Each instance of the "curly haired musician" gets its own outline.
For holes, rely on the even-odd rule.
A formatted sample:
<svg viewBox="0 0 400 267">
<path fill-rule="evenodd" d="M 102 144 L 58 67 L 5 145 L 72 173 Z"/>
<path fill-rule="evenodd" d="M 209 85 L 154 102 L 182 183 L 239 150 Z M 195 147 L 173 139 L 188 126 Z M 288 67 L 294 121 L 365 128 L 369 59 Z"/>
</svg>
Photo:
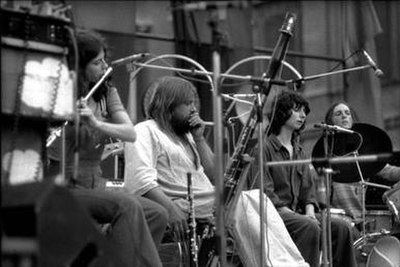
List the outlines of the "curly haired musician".
<svg viewBox="0 0 400 267">
<path fill-rule="evenodd" d="M 265 182 L 264 189 L 267 195 L 273 202 L 284 222 L 290 234 L 306 261 L 313 267 L 320 266 L 320 249 L 321 227 L 316 215 L 318 206 L 315 195 L 315 187 L 309 165 L 301 165 L 289 166 L 274 166 L 266 167 L 264 175 Z M 264 162 L 297 160 L 306 158 L 298 139 L 300 131 L 304 128 L 307 115 L 310 110 L 308 102 L 301 96 L 294 92 L 284 91 L 278 95 L 274 116 L 270 115 L 270 133 L 267 137 L 264 146 Z M 333 266 L 341 267 L 348 266 L 357 266 L 352 245 L 352 237 L 351 226 L 343 220 L 332 218 L 332 236 Z"/>
<path fill-rule="evenodd" d="M 105 86 L 97 91 L 88 99 L 87 103 L 81 103 L 78 109 L 80 120 L 79 166 L 77 177 L 73 177 L 74 167 L 74 149 L 76 144 L 75 131 L 75 126 L 70 123 L 65 127 L 66 159 L 66 180 L 71 191 L 80 204 L 84 206 L 99 224 L 111 223 L 112 229 L 108 237 L 113 248 L 119 253 L 124 266 L 162 266 L 156 247 L 160 242 L 165 230 L 167 215 L 165 210 L 162 206 L 147 199 L 133 196 L 127 194 L 105 191 L 100 185 L 106 180 L 101 177 L 100 164 L 105 141 L 108 136 L 131 142 L 135 141 L 136 135 L 133 125 L 121 102 L 116 88 Z M 94 31 L 83 29 L 79 29 L 76 34 L 79 57 L 79 71 L 78 76 L 80 96 L 85 96 L 93 85 L 102 77 L 108 68 L 105 58 L 107 49 L 103 37 Z M 61 140 L 59 137 L 48 149 L 48 157 L 50 162 L 47 171 L 49 177 L 58 175 L 60 169 L 59 164 L 61 157 Z"/>
<path fill-rule="evenodd" d="M 147 197 L 161 204 L 169 211 L 169 225 L 178 240 L 184 240 L 188 227 L 187 223 L 189 206 L 187 199 L 187 172 L 191 173 L 193 179 L 194 207 L 196 219 L 213 221 L 215 202 L 215 192 L 212 183 L 214 168 L 214 156 L 203 135 L 205 126 L 199 114 L 195 104 L 196 88 L 189 82 L 180 78 L 167 76 L 156 81 L 155 92 L 148 107 L 149 120 L 136 124 L 137 139 L 135 143 L 128 143 L 125 147 L 125 181 L 128 189 L 131 193 Z M 304 260 L 287 232 L 283 223 L 271 202 L 267 201 L 269 221 L 270 236 L 274 236 L 274 246 L 270 248 L 270 256 L 273 266 L 307 266 Z M 239 255 L 243 265 L 248 266 L 257 266 L 259 258 L 257 254 L 259 250 L 255 249 L 260 243 L 259 226 L 254 222 L 259 222 L 260 218 L 246 215 L 247 209 L 238 204 L 237 209 L 241 216 L 235 217 L 243 232 L 237 235 L 245 238 L 236 242 L 238 246 L 246 247 L 251 253 L 244 252 L 239 249 Z M 263 266 L 272 265 L 265 258 Z M 258 197 L 254 198 L 258 201 Z"/>
</svg>

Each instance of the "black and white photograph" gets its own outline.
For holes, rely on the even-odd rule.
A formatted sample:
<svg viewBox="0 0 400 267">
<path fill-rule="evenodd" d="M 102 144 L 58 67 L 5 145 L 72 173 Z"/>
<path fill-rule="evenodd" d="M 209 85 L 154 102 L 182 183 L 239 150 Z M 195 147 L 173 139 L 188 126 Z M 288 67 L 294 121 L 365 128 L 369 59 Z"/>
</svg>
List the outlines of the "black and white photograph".
<svg viewBox="0 0 400 267">
<path fill-rule="evenodd" d="M 197 1 L 184 0 L 135 1 L 127 0 L 0 0 L 1 40 L 1 266 L 14 267 L 400 267 L 400 1 L 394 0 L 270 0 Z"/>
</svg>

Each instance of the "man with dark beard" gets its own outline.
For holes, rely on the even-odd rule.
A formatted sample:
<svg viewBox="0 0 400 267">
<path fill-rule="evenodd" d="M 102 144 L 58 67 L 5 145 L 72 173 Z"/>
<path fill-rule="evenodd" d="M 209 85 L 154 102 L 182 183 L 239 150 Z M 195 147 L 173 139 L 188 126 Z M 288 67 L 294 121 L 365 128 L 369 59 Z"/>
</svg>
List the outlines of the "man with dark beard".
<svg viewBox="0 0 400 267">
<path fill-rule="evenodd" d="M 194 198 L 193 202 L 195 218 L 200 223 L 205 222 L 211 225 L 214 218 L 215 192 L 212 183 L 214 176 L 214 155 L 203 136 L 205 125 L 198 112 L 197 94 L 196 89 L 189 81 L 176 77 L 163 77 L 155 83 L 155 90 L 147 110 L 148 120 L 138 123 L 135 127 L 137 138 L 136 143 L 125 143 L 125 185 L 129 193 L 147 197 L 165 207 L 169 214 L 169 232 L 175 237 L 174 241 L 186 241 L 188 226 L 189 210 L 187 180 L 187 174 L 191 173 Z M 241 193 L 235 209 L 229 233 L 234 240 L 243 266 L 260 266 L 259 261 L 260 242 L 259 189 Z M 267 258 L 263 259 L 262 266 L 308 266 L 297 249 L 272 203 L 265 195 L 264 212 L 268 214 L 268 223 L 266 227 L 268 234 Z"/>
</svg>

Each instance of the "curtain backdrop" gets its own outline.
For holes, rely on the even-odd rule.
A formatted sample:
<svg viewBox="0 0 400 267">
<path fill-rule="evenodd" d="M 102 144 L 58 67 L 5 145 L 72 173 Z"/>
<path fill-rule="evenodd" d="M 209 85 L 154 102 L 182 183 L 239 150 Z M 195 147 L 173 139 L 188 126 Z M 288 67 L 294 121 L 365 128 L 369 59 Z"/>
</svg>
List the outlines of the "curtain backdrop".
<svg viewBox="0 0 400 267">
<path fill-rule="evenodd" d="M 343 57 L 346 58 L 354 52 L 360 49 L 365 49 L 379 66 L 376 56 L 375 42 L 374 37 L 382 31 L 375 9 L 371 1 L 342 1 L 342 7 L 344 39 L 343 48 Z M 367 70 L 357 71 L 347 74 L 347 87 L 345 93 L 345 100 L 355 107 L 360 121 L 373 124 L 379 127 L 383 127 L 382 101 L 381 98 L 381 84 L 379 78 L 375 77 L 373 69 Z M 346 62 L 346 67 L 352 67 L 367 64 L 365 57 L 359 53 Z"/>
</svg>

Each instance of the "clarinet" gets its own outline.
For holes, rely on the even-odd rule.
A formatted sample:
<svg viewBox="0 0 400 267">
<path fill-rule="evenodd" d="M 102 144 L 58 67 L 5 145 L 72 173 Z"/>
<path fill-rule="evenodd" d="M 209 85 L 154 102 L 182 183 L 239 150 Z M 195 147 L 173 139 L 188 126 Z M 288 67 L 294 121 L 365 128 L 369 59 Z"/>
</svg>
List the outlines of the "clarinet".
<svg viewBox="0 0 400 267">
<path fill-rule="evenodd" d="M 188 198 L 189 206 L 188 211 L 189 209 L 189 221 L 188 228 L 190 246 L 189 261 L 189 266 L 192 267 L 198 267 L 198 247 L 197 243 L 196 224 L 195 216 L 194 203 L 194 196 L 192 184 L 192 177 L 191 173 L 187 173 Z"/>
<path fill-rule="evenodd" d="M 233 154 L 229 160 L 224 175 L 224 204 L 226 208 L 225 217 L 227 222 L 231 213 L 236 205 L 238 197 L 244 185 L 251 163 L 251 154 L 245 154 L 253 152 L 249 150 L 249 141 L 252 137 L 257 123 L 257 116 L 259 115 L 257 109 L 258 104 L 256 98 L 249 117 L 239 136 L 239 138 Z M 290 38 L 294 27 L 295 18 L 295 14 L 288 13 L 280 30 L 281 33 L 272 55 L 267 71 L 263 74 L 263 78 L 270 79 L 274 79 L 278 71 L 285 56 Z M 261 100 L 263 107 L 272 85 L 270 82 L 263 86 L 263 94 Z"/>
</svg>

